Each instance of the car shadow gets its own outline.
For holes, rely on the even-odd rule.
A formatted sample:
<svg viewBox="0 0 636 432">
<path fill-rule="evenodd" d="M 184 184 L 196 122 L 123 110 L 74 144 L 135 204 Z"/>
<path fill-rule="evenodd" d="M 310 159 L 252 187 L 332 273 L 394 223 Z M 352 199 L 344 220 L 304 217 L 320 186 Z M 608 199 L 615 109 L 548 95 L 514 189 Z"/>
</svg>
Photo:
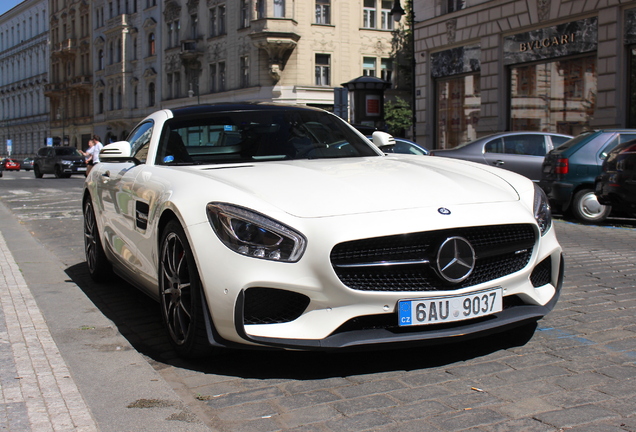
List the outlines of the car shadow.
<svg viewBox="0 0 636 432">
<path fill-rule="evenodd" d="M 67 268 L 66 273 L 102 313 L 116 325 L 119 331 L 139 353 L 147 357 L 157 370 L 167 365 L 209 374 L 261 379 L 293 379 L 300 380 L 321 379 L 396 371 L 406 371 L 439 367 L 480 357 L 502 350 L 526 344 L 530 339 L 536 326 L 524 327 L 518 333 L 514 330 L 501 334 L 460 342 L 404 348 L 356 351 L 327 351 L 241 350 L 221 350 L 212 356 L 195 360 L 181 359 L 170 344 L 161 321 L 158 303 L 121 279 L 115 278 L 107 283 L 97 284 L 90 278 L 86 264 L 82 262 Z"/>
</svg>

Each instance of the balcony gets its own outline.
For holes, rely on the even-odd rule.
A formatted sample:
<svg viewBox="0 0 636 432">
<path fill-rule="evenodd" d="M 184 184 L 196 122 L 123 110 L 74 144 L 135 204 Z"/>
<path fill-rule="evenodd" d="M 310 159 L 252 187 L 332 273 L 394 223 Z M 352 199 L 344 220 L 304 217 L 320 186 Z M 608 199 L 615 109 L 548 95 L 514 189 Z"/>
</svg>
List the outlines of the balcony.
<svg viewBox="0 0 636 432">
<path fill-rule="evenodd" d="M 92 88 L 92 83 L 91 76 L 81 75 L 79 76 L 73 77 L 70 82 L 70 86 L 76 88 Z"/>
<path fill-rule="evenodd" d="M 131 24 L 131 19 L 130 15 L 126 14 L 121 14 L 110 19 L 106 21 L 106 25 L 105 34 L 115 30 L 120 30 L 129 27 Z"/>
<path fill-rule="evenodd" d="M 197 50 L 198 46 L 199 40 L 195 39 L 190 39 L 186 40 L 181 40 L 181 50 L 179 55 L 184 62 L 189 61 L 196 60 L 204 54 L 203 51 Z"/>
<path fill-rule="evenodd" d="M 272 78 L 276 82 L 280 79 L 282 70 L 284 69 L 284 63 L 283 59 L 287 58 L 289 53 L 295 48 L 301 36 L 296 31 L 297 24 L 294 20 L 288 19 L 270 19 L 253 20 L 251 28 L 254 29 L 249 35 L 254 45 L 258 48 L 267 52 L 269 60 L 269 71 Z"/>
</svg>

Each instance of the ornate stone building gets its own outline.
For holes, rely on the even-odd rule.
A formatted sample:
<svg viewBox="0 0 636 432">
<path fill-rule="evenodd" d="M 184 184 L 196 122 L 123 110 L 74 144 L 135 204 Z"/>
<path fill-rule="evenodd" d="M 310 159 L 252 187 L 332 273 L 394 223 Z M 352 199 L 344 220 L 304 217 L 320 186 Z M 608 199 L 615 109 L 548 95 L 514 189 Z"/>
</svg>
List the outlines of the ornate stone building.
<svg viewBox="0 0 636 432">
<path fill-rule="evenodd" d="M 137 121 L 161 107 L 162 58 L 161 29 L 161 2 L 154 0 L 136 0 L 124 1 L 98 0 L 92 2 L 93 12 L 93 48 L 94 80 L 93 97 L 94 125 L 96 133 L 106 142 L 124 140 Z"/>
<path fill-rule="evenodd" d="M 575 135 L 587 129 L 610 127 L 636 127 L 636 2 L 624 0 L 605 2 L 590 2 L 583 0 L 475 0 L 415 1 L 415 37 L 418 141 L 431 148 L 450 148 L 496 131 L 513 130 L 534 130 L 566 133 Z"/>
<path fill-rule="evenodd" d="M 93 46 L 95 131 L 109 140 L 124 138 L 136 122 L 149 113 L 163 107 L 176 107 L 194 104 L 254 100 L 307 104 L 332 109 L 334 104 L 334 88 L 361 75 L 371 75 L 394 81 L 394 67 L 391 60 L 393 23 L 390 17 L 393 0 L 313 0 L 309 1 L 291 0 L 94 0 L 92 4 L 94 25 Z"/>
<path fill-rule="evenodd" d="M 50 38 L 51 54 L 49 66 L 49 82 L 46 86 L 46 95 L 50 100 L 50 114 L 51 136 L 55 145 L 69 145 L 81 149 L 86 149 L 88 141 L 93 132 L 92 90 L 93 86 L 92 70 L 93 66 L 91 56 L 92 49 L 91 38 L 91 3 L 86 0 L 50 0 Z"/>
<path fill-rule="evenodd" d="M 0 158 L 9 154 L 8 142 L 10 142 L 11 155 L 20 158 L 33 154 L 39 147 L 45 145 L 49 130 L 49 106 L 44 94 L 44 87 L 48 78 L 48 60 L 49 56 L 48 33 L 48 0 L 27 0 L 0 16 Z"/>
</svg>

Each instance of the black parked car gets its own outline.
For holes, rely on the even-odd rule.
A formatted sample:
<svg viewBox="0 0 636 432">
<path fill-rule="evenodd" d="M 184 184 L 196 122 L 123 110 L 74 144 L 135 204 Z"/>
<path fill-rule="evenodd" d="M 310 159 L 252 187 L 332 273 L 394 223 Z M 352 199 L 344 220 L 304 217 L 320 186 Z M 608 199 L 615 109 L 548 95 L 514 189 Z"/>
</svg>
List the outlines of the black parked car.
<svg viewBox="0 0 636 432">
<path fill-rule="evenodd" d="M 612 207 L 603 205 L 599 202 L 595 194 L 595 179 L 601 172 L 603 162 L 614 148 L 622 143 L 636 138 L 636 129 L 609 129 L 586 132 L 567 142 L 549 153 L 544 160 L 540 185 L 546 192 L 554 208 L 570 213 L 578 220 L 585 223 L 598 223 L 604 221 L 609 215 Z"/>
<path fill-rule="evenodd" d="M 596 179 L 595 192 L 599 202 L 604 205 L 612 206 L 613 209 L 626 212 L 636 216 L 636 140 L 631 140 L 618 145 L 609 153 L 602 166 L 603 171 L 601 175 Z"/>
<path fill-rule="evenodd" d="M 535 181 L 540 179 L 543 159 L 547 152 L 559 146 L 573 137 L 567 135 L 531 131 L 527 132 L 502 132 L 480 138 L 476 140 L 451 149 L 437 150 L 431 150 L 430 155 L 461 159 L 503 168 L 521 174 Z"/>
<path fill-rule="evenodd" d="M 43 174 L 53 174 L 58 178 L 67 178 L 74 174 L 78 174 L 85 175 L 87 168 L 85 157 L 75 147 L 63 146 L 56 147 L 48 146 L 39 149 L 34 159 L 33 165 L 34 173 L 36 178 L 42 178 Z"/>
</svg>

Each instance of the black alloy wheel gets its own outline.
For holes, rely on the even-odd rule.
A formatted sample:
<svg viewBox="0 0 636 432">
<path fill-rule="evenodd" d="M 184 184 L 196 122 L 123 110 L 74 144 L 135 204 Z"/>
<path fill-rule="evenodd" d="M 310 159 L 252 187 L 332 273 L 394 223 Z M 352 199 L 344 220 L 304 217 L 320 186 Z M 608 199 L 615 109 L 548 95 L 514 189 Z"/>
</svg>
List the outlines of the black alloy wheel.
<svg viewBox="0 0 636 432">
<path fill-rule="evenodd" d="M 159 292 L 162 318 L 167 330 L 171 343 L 179 355 L 188 358 L 195 358 L 211 353 L 211 348 L 208 342 L 205 322 L 201 284 L 196 264 L 183 228 L 177 221 L 173 220 L 168 223 L 162 234 L 159 261 Z"/>
<path fill-rule="evenodd" d="M 112 271 L 111 265 L 107 259 L 100 239 L 95 215 L 92 203 L 89 197 L 86 201 L 84 207 L 84 234 L 85 256 L 91 278 L 97 282 L 104 282 L 108 280 L 111 275 Z"/>
<path fill-rule="evenodd" d="M 39 165 L 34 165 L 34 174 L 35 178 L 42 178 L 43 176 L 43 174 L 40 169 Z"/>
</svg>

